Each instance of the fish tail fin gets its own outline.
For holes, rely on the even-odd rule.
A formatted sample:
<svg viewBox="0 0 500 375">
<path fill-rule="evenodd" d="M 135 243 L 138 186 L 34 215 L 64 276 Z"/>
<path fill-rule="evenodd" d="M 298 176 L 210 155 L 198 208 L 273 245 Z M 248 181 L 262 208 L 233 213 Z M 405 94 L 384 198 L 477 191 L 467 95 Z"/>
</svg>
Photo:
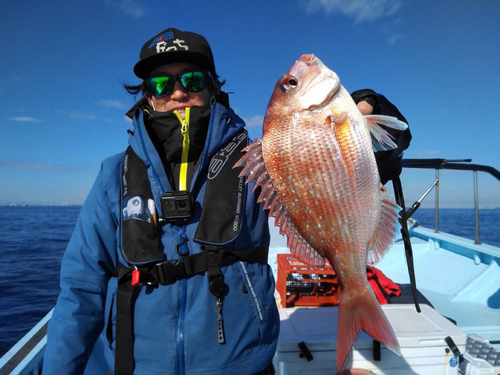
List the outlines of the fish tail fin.
<svg viewBox="0 0 500 375">
<path fill-rule="evenodd" d="M 339 306 L 336 367 L 339 373 L 344 370 L 347 363 L 347 359 L 358 334 L 362 330 L 397 354 L 401 356 L 398 340 L 391 326 L 371 289 L 367 288 L 365 292 L 355 297 L 348 295 L 341 289 L 341 300 Z M 345 293 L 342 299 L 342 292 Z"/>
</svg>

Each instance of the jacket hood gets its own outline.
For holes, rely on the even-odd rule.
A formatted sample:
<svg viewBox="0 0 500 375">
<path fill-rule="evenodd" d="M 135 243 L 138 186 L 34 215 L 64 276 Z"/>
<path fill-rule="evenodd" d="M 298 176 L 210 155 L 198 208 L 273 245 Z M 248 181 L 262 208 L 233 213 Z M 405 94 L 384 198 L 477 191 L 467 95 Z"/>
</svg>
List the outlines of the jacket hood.
<svg viewBox="0 0 500 375">
<path fill-rule="evenodd" d="M 208 166 L 212 156 L 230 140 L 245 126 L 243 120 L 238 116 L 234 112 L 231 108 L 227 108 L 218 102 L 213 104 L 211 112 L 207 135 L 199 166 L 198 171 Z M 148 166 L 152 166 L 152 172 L 159 185 L 159 188 L 164 191 L 172 190 L 160 157 L 150 137 L 146 128 L 144 118 L 149 115 L 142 108 L 147 102 L 144 98 L 141 104 L 141 100 L 134 106 L 133 123 L 134 124 L 133 133 L 129 139 L 129 144 L 135 152 L 144 162 Z M 193 180 L 195 180 L 198 173 L 196 173 Z"/>
<path fill-rule="evenodd" d="M 147 99 L 144 97 L 143 96 L 140 100 L 135 103 L 133 107 L 132 107 L 126 112 L 126 116 L 133 120 L 134 116 L 134 115 L 137 109 L 142 108 L 144 108 L 144 106 L 148 105 Z"/>
</svg>

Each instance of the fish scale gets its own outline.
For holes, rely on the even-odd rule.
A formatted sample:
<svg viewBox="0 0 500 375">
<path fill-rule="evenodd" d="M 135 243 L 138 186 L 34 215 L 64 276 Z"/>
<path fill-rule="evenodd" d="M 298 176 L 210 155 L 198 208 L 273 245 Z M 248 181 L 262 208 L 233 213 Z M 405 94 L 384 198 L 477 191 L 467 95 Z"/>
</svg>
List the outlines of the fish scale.
<svg viewBox="0 0 500 375">
<path fill-rule="evenodd" d="M 316 170 L 316 175 L 308 174 L 310 180 L 322 180 L 321 186 L 325 186 L 328 188 L 323 190 L 324 196 L 321 201 L 329 204 L 323 206 L 323 210 L 314 212 L 321 216 L 329 218 L 330 223 L 323 222 L 324 227 L 335 228 L 339 222 L 349 222 L 355 225 L 358 221 L 349 220 L 349 216 L 353 216 L 360 211 L 360 207 L 354 207 L 355 202 L 359 202 L 356 206 L 364 206 L 365 210 L 367 205 L 362 203 L 363 199 L 357 200 L 351 195 L 358 190 L 355 189 L 357 182 L 354 175 L 348 172 L 353 169 L 348 162 L 355 163 L 358 158 L 351 156 L 352 152 L 356 150 L 351 141 L 353 137 L 350 131 L 350 127 L 346 125 L 347 130 L 342 131 L 346 134 L 343 141 L 339 141 L 340 147 L 335 148 L 335 143 L 333 139 L 327 139 L 323 142 L 309 142 L 311 150 L 298 155 L 301 165 L 297 168 L 313 172 Z M 307 159 L 307 154 L 319 154 L 321 159 L 328 162 L 316 163 L 321 167 L 317 169 L 312 168 L 311 161 Z M 337 158 L 341 158 L 345 163 L 345 168 L 332 168 L 328 161 L 332 162 Z M 336 202 L 345 202 L 345 208 L 341 207 L 330 207 Z M 356 229 L 349 227 L 349 229 L 343 237 L 349 236 L 352 239 L 351 234 Z M 312 243 L 313 247 L 325 256 L 319 244 Z M 312 129 L 305 128 L 305 132 L 309 134 L 315 131 L 319 133 L 313 125 Z M 345 189 L 336 189 L 330 188 L 334 185 L 345 186 Z M 323 236 L 323 240 L 335 241 L 335 237 L 330 236 L 327 238 Z M 316 138 L 325 137 L 325 132 L 321 132 Z M 361 198 L 366 195 L 366 191 L 361 191 Z M 335 134 L 330 131 L 327 135 L 333 136 Z M 330 125 L 325 125 L 334 130 L 336 129 Z M 341 246 L 346 241 L 342 241 L 338 244 Z M 336 131 L 335 136 L 338 140 L 338 135 Z M 374 185 L 376 190 L 379 185 Z M 333 193 L 336 197 L 330 197 Z M 291 158 L 296 159 L 294 154 Z M 333 213 L 328 216 L 328 212 Z"/>
</svg>

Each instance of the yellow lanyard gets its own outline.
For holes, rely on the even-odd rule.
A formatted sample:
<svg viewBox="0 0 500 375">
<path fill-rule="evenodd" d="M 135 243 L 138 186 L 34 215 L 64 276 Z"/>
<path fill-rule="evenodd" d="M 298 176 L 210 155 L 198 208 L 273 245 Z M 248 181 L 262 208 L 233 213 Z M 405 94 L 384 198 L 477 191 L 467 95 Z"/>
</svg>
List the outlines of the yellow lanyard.
<svg viewBox="0 0 500 375">
<path fill-rule="evenodd" d="M 185 118 L 183 119 L 180 115 L 176 109 L 173 112 L 179 120 L 181 124 L 181 134 L 183 138 L 182 151 L 180 171 L 179 178 L 179 191 L 187 190 L 187 178 L 188 160 L 190 139 L 189 138 L 189 127 L 190 111 L 190 107 L 185 107 Z"/>
</svg>

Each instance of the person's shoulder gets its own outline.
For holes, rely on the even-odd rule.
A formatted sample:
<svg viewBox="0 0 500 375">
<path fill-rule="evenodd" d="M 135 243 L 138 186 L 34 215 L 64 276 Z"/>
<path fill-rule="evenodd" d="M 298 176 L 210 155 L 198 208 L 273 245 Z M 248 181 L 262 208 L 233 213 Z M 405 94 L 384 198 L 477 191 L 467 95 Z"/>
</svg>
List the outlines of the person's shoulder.
<svg viewBox="0 0 500 375">
<path fill-rule="evenodd" d="M 119 184 L 121 180 L 121 173 L 123 160 L 125 151 L 112 155 L 102 161 L 100 171 L 101 179 L 103 184 L 106 188 L 106 190 L 112 189 L 116 189 Z"/>
<path fill-rule="evenodd" d="M 241 130 L 246 125 L 244 119 L 237 114 L 232 107 L 227 107 L 218 103 L 211 109 L 214 111 L 213 118 L 214 123 L 218 128 L 221 133 L 225 134 L 230 133 L 234 133 L 235 129 Z"/>
<path fill-rule="evenodd" d="M 115 168 L 120 168 L 122 163 L 125 151 L 122 151 L 122 152 L 112 155 L 103 160 L 102 164 L 102 168 L 103 170 L 114 171 L 117 169 Z"/>
</svg>

